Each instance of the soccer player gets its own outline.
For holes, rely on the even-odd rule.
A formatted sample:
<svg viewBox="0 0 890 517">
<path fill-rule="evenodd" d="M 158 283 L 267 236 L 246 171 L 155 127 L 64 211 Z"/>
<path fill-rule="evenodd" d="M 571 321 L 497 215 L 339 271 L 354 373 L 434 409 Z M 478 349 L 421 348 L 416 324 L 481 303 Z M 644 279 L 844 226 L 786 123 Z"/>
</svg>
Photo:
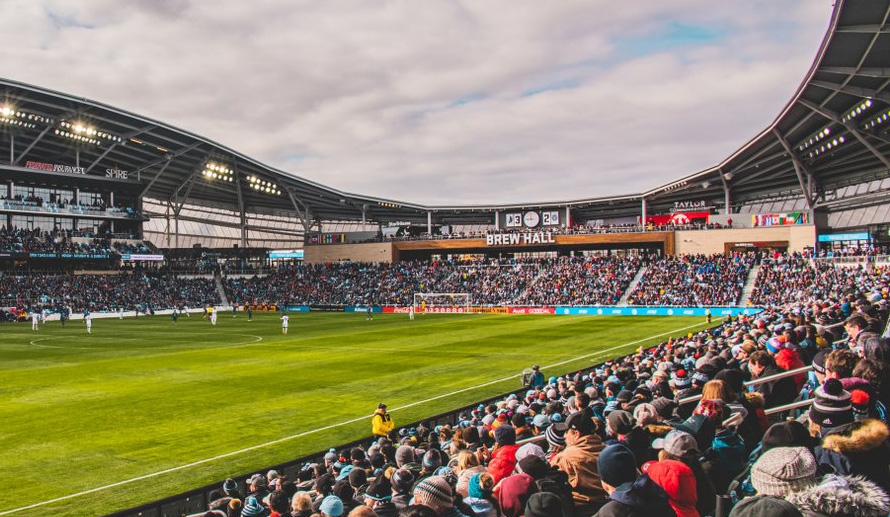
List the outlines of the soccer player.
<svg viewBox="0 0 890 517">
<path fill-rule="evenodd" d="M 69 310 L 67 307 L 63 307 L 60 312 L 60 321 L 63 328 L 64 328 L 68 319 L 69 315 Z"/>
<path fill-rule="evenodd" d="M 91 334 L 92 318 L 91 313 L 86 308 L 84 311 L 84 320 L 86 325 L 86 329 L 88 334 Z"/>
<path fill-rule="evenodd" d="M 371 320 L 373 320 L 373 307 L 369 304 L 366 308 L 366 321 Z"/>
<path fill-rule="evenodd" d="M 245 309 L 247 314 L 247 320 L 250 321 L 252 320 L 252 309 L 250 305 L 247 305 Z"/>
<path fill-rule="evenodd" d="M 238 303 L 235 303 L 232 308 L 233 314 L 233 318 L 236 318 L 237 316 L 238 307 Z"/>
<path fill-rule="evenodd" d="M 118 311 L 118 316 L 120 321 L 121 320 L 123 319 L 124 309 L 123 307 L 120 307 Z"/>
<path fill-rule="evenodd" d="M 705 315 L 706 313 L 706 322 L 710 324 L 712 321 L 712 314 L 709 308 L 706 308 Z"/>
<path fill-rule="evenodd" d="M 210 320 L 212 325 L 215 326 L 217 322 L 218 313 L 217 309 L 216 311 L 212 306 L 209 308 L 210 314 Z"/>
<path fill-rule="evenodd" d="M 32 310 L 31 314 L 32 326 L 32 330 L 34 331 L 38 331 L 39 329 L 40 314 L 37 310 Z"/>
<path fill-rule="evenodd" d="M 282 326 L 282 333 L 283 335 L 287 335 L 288 331 L 288 327 L 289 317 L 286 313 L 281 316 Z"/>
<path fill-rule="evenodd" d="M 174 307 L 173 311 L 171 314 L 172 324 L 176 325 L 178 321 L 178 310 Z"/>
<path fill-rule="evenodd" d="M 409 307 L 409 320 L 414 320 L 415 313 L 413 304 L 412 306 Z"/>
</svg>

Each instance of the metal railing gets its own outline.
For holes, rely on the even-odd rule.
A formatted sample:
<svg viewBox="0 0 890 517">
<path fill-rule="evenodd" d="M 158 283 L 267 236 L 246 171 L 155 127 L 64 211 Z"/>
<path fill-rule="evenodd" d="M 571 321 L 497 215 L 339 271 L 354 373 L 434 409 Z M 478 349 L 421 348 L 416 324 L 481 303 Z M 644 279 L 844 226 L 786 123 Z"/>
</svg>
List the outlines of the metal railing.
<svg viewBox="0 0 890 517">
<path fill-rule="evenodd" d="M 778 373 L 770 376 L 754 379 L 743 384 L 746 388 L 764 383 L 789 377 L 793 377 L 800 374 L 809 372 L 812 369 L 812 365 L 803 367 Z M 678 401 L 678 405 L 682 405 L 697 401 L 701 399 L 702 395 L 699 394 L 682 399 Z"/>
</svg>

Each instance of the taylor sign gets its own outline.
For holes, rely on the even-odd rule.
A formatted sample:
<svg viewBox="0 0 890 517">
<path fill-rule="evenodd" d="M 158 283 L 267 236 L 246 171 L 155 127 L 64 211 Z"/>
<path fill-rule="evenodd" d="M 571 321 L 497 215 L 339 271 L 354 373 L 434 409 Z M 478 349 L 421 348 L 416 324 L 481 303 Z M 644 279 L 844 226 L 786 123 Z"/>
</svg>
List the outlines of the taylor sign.
<svg viewBox="0 0 890 517">
<path fill-rule="evenodd" d="M 555 244 L 556 242 L 553 236 L 552 232 L 538 232 L 536 233 L 518 233 L 496 234 L 490 234 L 486 235 L 486 246 L 530 245 L 539 244 Z"/>
</svg>

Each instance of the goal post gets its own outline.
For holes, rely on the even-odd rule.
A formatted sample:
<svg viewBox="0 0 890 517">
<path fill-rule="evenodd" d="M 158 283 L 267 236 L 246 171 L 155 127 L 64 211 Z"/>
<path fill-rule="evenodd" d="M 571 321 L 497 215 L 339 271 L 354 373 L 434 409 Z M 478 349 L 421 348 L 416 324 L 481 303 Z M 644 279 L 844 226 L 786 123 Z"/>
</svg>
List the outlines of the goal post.
<svg viewBox="0 0 890 517">
<path fill-rule="evenodd" d="M 469 293 L 414 293 L 412 308 L 415 313 L 471 313 L 471 302 Z"/>
</svg>

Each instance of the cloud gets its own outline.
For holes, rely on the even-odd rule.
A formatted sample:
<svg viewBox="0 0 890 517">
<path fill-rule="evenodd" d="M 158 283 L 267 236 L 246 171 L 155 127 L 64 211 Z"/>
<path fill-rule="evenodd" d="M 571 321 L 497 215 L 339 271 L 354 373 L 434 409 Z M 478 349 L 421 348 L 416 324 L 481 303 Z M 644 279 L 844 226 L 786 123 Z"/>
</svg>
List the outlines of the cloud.
<svg viewBox="0 0 890 517">
<path fill-rule="evenodd" d="M 832 7 L 808 1 L 724 3 L 684 0 L 661 4 L 572 0 L 558 3 L 491 1 L 280 2 L 263 0 L 249 2 L 45 0 L 0 3 L 0 52 L 9 78 L 77 95 L 144 115 L 210 138 L 269 165 L 345 191 L 426 204 L 476 204 L 549 201 L 634 193 L 714 165 L 766 127 L 790 98 L 813 61 Z"/>
</svg>

